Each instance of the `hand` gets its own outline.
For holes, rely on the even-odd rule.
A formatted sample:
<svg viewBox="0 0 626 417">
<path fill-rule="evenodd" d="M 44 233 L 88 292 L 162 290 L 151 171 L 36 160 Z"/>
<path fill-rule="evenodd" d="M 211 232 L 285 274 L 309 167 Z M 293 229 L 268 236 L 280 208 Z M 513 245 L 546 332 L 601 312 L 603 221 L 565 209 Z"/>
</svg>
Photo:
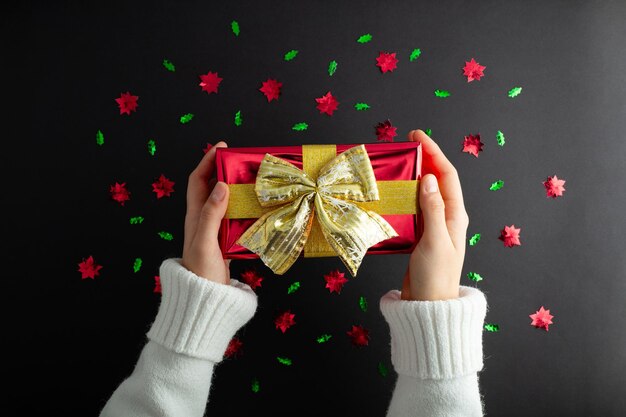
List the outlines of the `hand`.
<svg viewBox="0 0 626 417">
<path fill-rule="evenodd" d="M 418 197 L 424 220 L 424 228 L 423 235 L 411 254 L 408 267 L 404 277 L 401 299 L 425 301 L 444 300 L 459 297 L 460 281 L 465 252 L 466 236 L 469 220 L 464 205 L 460 181 L 456 169 L 445 156 L 437 144 L 421 130 L 413 130 L 408 135 L 409 141 L 421 142 L 424 172 L 432 172 L 421 177 Z M 435 187 L 432 192 L 429 192 L 431 185 Z"/>
<path fill-rule="evenodd" d="M 185 220 L 182 265 L 189 270 L 199 276 L 214 282 L 225 284 L 230 284 L 230 260 L 225 260 L 219 247 L 218 238 L 218 232 L 227 208 L 229 199 L 229 189 L 226 183 L 216 181 L 214 176 L 216 147 L 227 147 L 226 142 L 220 141 L 208 151 L 193 172 L 189 176 L 187 192 L 187 208 Z"/>
</svg>

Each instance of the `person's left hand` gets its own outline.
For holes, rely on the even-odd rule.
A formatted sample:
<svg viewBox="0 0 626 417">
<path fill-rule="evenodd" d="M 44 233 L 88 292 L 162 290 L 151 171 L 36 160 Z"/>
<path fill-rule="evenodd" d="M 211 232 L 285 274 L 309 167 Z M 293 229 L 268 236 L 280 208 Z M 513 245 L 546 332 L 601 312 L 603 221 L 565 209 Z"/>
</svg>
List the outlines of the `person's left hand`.
<svg viewBox="0 0 626 417">
<path fill-rule="evenodd" d="M 187 207 L 184 230 L 184 243 L 182 261 L 183 266 L 197 275 L 211 281 L 224 284 L 230 284 L 230 260 L 223 259 L 218 240 L 218 232 L 227 208 L 229 199 L 229 189 L 227 184 L 223 182 L 218 182 L 214 176 L 216 147 L 227 147 L 226 142 L 220 141 L 208 151 L 193 172 L 189 176 L 187 192 Z"/>
</svg>

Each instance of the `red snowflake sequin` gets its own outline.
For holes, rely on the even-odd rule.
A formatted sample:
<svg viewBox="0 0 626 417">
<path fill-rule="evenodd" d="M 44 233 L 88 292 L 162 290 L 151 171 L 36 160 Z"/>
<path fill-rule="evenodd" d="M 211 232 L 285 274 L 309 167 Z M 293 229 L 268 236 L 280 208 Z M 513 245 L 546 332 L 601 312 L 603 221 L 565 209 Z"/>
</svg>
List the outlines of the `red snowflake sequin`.
<svg viewBox="0 0 626 417">
<path fill-rule="evenodd" d="M 120 184 L 116 182 L 115 184 L 110 186 L 110 190 L 111 198 L 119 203 L 123 206 L 126 201 L 130 200 L 130 192 L 127 190 L 125 182 Z"/>
<path fill-rule="evenodd" d="M 201 75 L 199 77 L 201 81 L 199 84 L 202 90 L 207 92 L 207 94 L 218 93 L 218 88 L 220 84 L 223 79 L 219 77 L 217 72 L 213 72 L 209 71 L 207 74 Z"/>
<path fill-rule="evenodd" d="M 519 237 L 520 232 L 522 228 L 517 228 L 513 225 L 509 226 L 505 226 L 501 231 L 501 236 L 498 238 L 504 242 L 504 246 L 508 247 L 512 247 L 516 245 L 521 245 Z"/>
<path fill-rule="evenodd" d="M 248 285 L 254 290 L 258 287 L 260 287 L 262 282 L 264 278 L 258 274 L 255 270 L 250 269 L 241 273 L 241 277 L 243 282 L 244 282 Z"/>
<path fill-rule="evenodd" d="M 375 126 L 377 138 L 377 140 L 382 141 L 393 142 L 393 138 L 398 135 L 396 132 L 398 127 L 394 127 L 391 123 L 389 119 L 384 122 L 380 122 Z"/>
<path fill-rule="evenodd" d="M 95 277 L 99 275 L 99 271 L 102 267 L 101 265 L 97 265 L 94 261 L 93 256 L 89 256 L 86 260 L 84 260 L 78 264 L 78 270 L 81 274 L 81 278 L 84 279 L 88 278 L 95 279 Z"/>
<path fill-rule="evenodd" d="M 337 109 L 339 103 L 334 96 L 333 97 L 330 91 L 325 95 L 315 99 L 318 104 L 316 106 L 320 113 L 325 113 L 332 117 L 333 112 Z"/>
<path fill-rule="evenodd" d="M 287 310 L 276 317 L 275 322 L 276 329 L 280 329 L 284 333 L 292 326 L 295 324 L 295 314 L 288 310 Z"/>
<path fill-rule="evenodd" d="M 125 114 L 130 115 L 131 112 L 135 112 L 138 106 L 137 102 L 139 97 L 133 95 L 128 92 L 122 93 L 120 97 L 115 99 L 119 107 L 120 115 Z"/>
<path fill-rule="evenodd" d="M 464 137 L 463 147 L 463 151 L 478 157 L 478 153 L 482 151 L 483 144 L 480 139 L 480 134 L 473 135 L 469 135 Z"/>
<path fill-rule="evenodd" d="M 282 83 L 274 79 L 269 79 L 262 83 L 262 87 L 259 89 L 266 97 L 268 102 L 271 102 L 273 100 L 278 100 L 281 91 Z"/>
<path fill-rule="evenodd" d="M 555 175 L 552 177 L 548 177 L 546 181 L 543 182 L 543 184 L 546 189 L 546 195 L 549 199 L 549 197 L 555 198 L 558 196 L 562 196 L 565 190 L 564 185 L 566 181 L 562 179 L 560 179 Z"/>
<path fill-rule="evenodd" d="M 240 339 L 235 336 L 230 341 L 228 345 L 224 354 L 225 357 L 231 358 L 239 356 L 243 353 L 242 351 L 243 343 Z"/>
<path fill-rule="evenodd" d="M 368 330 L 361 326 L 353 325 L 351 330 L 346 333 L 351 339 L 353 345 L 358 346 L 367 346 L 369 342 L 369 330 Z"/>
<path fill-rule="evenodd" d="M 171 181 L 162 174 L 161 175 L 158 180 L 152 184 L 153 190 L 156 194 L 159 199 L 163 197 L 169 197 L 174 190 L 174 186 L 175 182 Z"/>
<path fill-rule="evenodd" d="M 548 325 L 553 324 L 552 319 L 554 316 L 550 314 L 550 310 L 545 310 L 543 306 L 541 306 L 540 310 L 536 311 L 536 313 L 528 316 L 532 319 L 531 325 L 539 328 L 543 328 L 547 331 L 549 330 Z"/>
<path fill-rule="evenodd" d="M 474 80 L 480 80 L 480 78 L 484 76 L 483 72 L 486 67 L 481 65 L 472 58 L 470 61 L 465 63 L 463 70 L 463 74 L 467 77 L 467 81 L 470 82 Z"/>
<path fill-rule="evenodd" d="M 397 62 L 399 61 L 396 57 L 396 52 L 392 53 L 380 52 L 379 56 L 376 58 L 377 64 L 376 64 L 380 69 L 383 74 L 389 71 L 393 71 L 396 67 Z"/>
<path fill-rule="evenodd" d="M 328 288 L 330 293 L 335 292 L 339 294 L 343 286 L 348 280 L 343 276 L 346 275 L 338 270 L 335 270 L 323 276 L 326 282 L 326 288 Z"/>
</svg>

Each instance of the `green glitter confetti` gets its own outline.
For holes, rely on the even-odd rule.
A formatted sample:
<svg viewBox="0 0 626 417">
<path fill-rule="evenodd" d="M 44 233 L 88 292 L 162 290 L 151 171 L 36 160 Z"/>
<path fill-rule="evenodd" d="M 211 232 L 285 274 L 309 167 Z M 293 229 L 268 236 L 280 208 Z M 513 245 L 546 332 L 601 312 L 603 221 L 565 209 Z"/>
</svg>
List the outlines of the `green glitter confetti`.
<svg viewBox="0 0 626 417">
<path fill-rule="evenodd" d="M 294 59 L 297 55 L 299 51 L 297 50 L 289 50 L 284 56 L 284 60 L 286 61 L 290 61 Z"/>
<path fill-rule="evenodd" d="M 277 357 L 277 361 L 283 365 L 289 366 L 292 365 L 292 360 L 288 358 L 284 357 Z"/>
<path fill-rule="evenodd" d="M 170 241 L 173 240 L 173 236 L 171 233 L 163 231 L 159 231 L 161 232 L 158 232 L 159 237 L 160 237 L 164 240 Z"/>
<path fill-rule="evenodd" d="M 137 258 L 134 260 L 133 269 L 136 274 L 141 268 L 142 264 L 142 260 L 141 258 Z"/>
<path fill-rule="evenodd" d="M 504 183 L 503 180 L 498 180 L 490 185 L 490 190 L 494 191 L 499 190 L 503 187 Z"/>
<path fill-rule="evenodd" d="M 485 323 L 484 328 L 486 330 L 490 332 L 499 332 L 499 325 L 497 324 L 489 323 Z"/>
<path fill-rule="evenodd" d="M 255 378 L 252 382 L 251 387 L 252 392 L 257 393 L 259 392 L 260 388 L 260 384 L 259 380 Z"/>
<path fill-rule="evenodd" d="M 333 76 L 337 69 L 338 65 L 338 64 L 335 60 L 331 60 L 329 64 L 328 69 L 329 76 Z"/>
<path fill-rule="evenodd" d="M 442 98 L 446 98 L 450 96 L 451 95 L 449 91 L 445 90 L 440 90 L 438 89 L 434 91 L 434 95 L 437 97 Z"/>
<path fill-rule="evenodd" d="M 322 344 L 320 343 L 325 343 L 332 338 L 332 335 L 328 334 L 323 334 L 316 339 L 317 343 Z"/>
<path fill-rule="evenodd" d="M 522 87 L 515 87 L 508 91 L 508 97 L 513 98 L 517 97 L 522 91 Z"/>
<path fill-rule="evenodd" d="M 100 146 L 104 144 L 104 135 L 102 131 L 100 130 L 98 130 L 96 134 L 96 144 Z"/>
<path fill-rule="evenodd" d="M 355 109 L 358 111 L 362 111 L 370 109 L 370 105 L 366 104 L 368 103 L 359 102 L 355 104 Z"/>
<path fill-rule="evenodd" d="M 308 129 L 308 124 L 305 122 L 300 122 L 293 125 L 292 130 L 297 131 L 303 131 Z"/>
<path fill-rule="evenodd" d="M 358 43 L 362 43 L 361 44 L 370 42 L 372 39 L 372 35 L 368 33 L 368 34 L 361 35 L 357 40 Z"/>
<path fill-rule="evenodd" d="M 187 113 L 180 117 L 180 122 L 181 124 L 185 124 L 189 122 L 193 119 L 194 115 L 195 114 L 189 113 Z"/>
<path fill-rule="evenodd" d="M 291 294 L 299 289 L 301 285 L 299 281 L 297 281 L 293 283 L 288 287 L 288 294 Z"/>
<path fill-rule="evenodd" d="M 477 273 L 473 272 L 469 272 L 467 275 L 468 278 L 473 281 L 476 282 L 482 281 L 483 279 L 481 275 Z"/>
<path fill-rule="evenodd" d="M 504 134 L 500 131 L 498 129 L 496 136 L 497 141 L 498 145 L 503 146 L 504 146 L 505 142 L 505 138 Z"/>
<path fill-rule="evenodd" d="M 479 233 L 475 233 L 469 240 L 469 245 L 472 246 L 476 245 L 480 240 L 481 236 L 481 234 Z"/>
<path fill-rule="evenodd" d="M 235 36 L 239 36 L 240 32 L 240 29 L 239 24 L 237 21 L 233 20 L 231 23 L 231 29 L 233 33 Z"/>
<path fill-rule="evenodd" d="M 366 298 L 363 296 L 362 295 L 359 299 L 359 305 L 361 309 L 363 312 L 367 312 L 368 306 L 368 304 Z"/>
<path fill-rule="evenodd" d="M 431 137 L 432 135 L 432 130 L 430 129 L 425 129 L 425 131 L 424 131 L 427 135 L 427 136 Z"/>
<path fill-rule="evenodd" d="M 162 63 L 165 68 L 169 71 L 171 72 L 175 72 L 175 65 L 170 61 L 166 59 L 164 59 Z"/>
<path fill-rule="evenodd" d="M 144 219 L 142 216 L 137 216 L 135 217 L 131 217 L 130 220 L 130 224 L 132 225 L 139 224 L 143 223 Z"/>
<path fill-rule="evenodd" d="M 388 369 L 384 363 L 383 362 L 379 362 L 377 367 L 378 369 L 378 371 L 382 377 L 386 377 L 388 374 Z"/>
<path fill-rule="evenodd" d="M 154 155 L 156 151 L 156 144 L 154 140 L 149 140 L 147 144 L 148 150 L 151 156 L 155 156 Z"/>
<path fill-rule="evenodd" d="M 234 122 L 236 126 L 241 126 L 243 122 L 242 116 L 240 110 L 235 113 L 235 117 Z"/>
<path fill-rule="evenodd" d="M 410 62 L 412 62 L 416 60 L 420 57 L 421 53 L 421 50 L 418 48 L 417 48 L 413 50 L 410 55 Z"/>
</svg>

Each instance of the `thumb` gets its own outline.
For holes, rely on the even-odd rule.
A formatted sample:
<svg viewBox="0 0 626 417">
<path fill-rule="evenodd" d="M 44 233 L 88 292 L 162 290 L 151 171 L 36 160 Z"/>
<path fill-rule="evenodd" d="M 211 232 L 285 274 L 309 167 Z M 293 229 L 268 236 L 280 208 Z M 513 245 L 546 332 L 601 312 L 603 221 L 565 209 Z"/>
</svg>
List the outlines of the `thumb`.
<svg viewBox="0 0 626 417">
<path fill-rule="evenodd" d="M 229 196 L 229 186 L 225 183 L 218 180 L 204 205 L 201 212 L 196 236 L 206 242 L 212 240 L 217 240 L 220 225 L 228 206 Z"/>
<path fill-rule="evenodd" d="M 448 236 L 448 232 L 445 219 L 445 205 L 441 194 L 439 190 L 437 179 L 433 174 L 427 174 L 422 179 L 420 186 L 420 194 L 419 199 L 424 221 L 424 228 L 423 237 L 429 239 L 433 242 L 442 239 L 442 236 Z"/>
</svg>

